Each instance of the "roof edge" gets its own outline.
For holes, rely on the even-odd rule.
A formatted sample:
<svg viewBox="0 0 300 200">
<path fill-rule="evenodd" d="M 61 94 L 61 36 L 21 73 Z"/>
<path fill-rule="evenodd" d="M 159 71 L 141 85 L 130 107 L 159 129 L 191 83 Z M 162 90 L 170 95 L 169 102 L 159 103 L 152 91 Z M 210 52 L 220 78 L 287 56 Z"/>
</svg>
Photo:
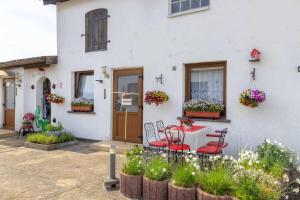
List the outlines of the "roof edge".
<svg viewBox="0 0 300 200">
<path fill-rule="evenodd" d="M 0 69 L 7 68 L 24 67 L 24 68 L 29 67 L 34 65 L 38 66 L 39 65 L 44 66 L 46 65 L 57 64 L 58 57 L 56 56 L 41 56 L 39 57 L 34 57 L 22 59 L 13 60 L 2 62 L 0 62 Z"/>
<path fill-rule="evenodd" d="M 43 4 L 46 5 L 52 4 L 56 5 L 56 3 L 61 2 L 70 1 L 68 0 L 43 0 Z"/>
</svg>

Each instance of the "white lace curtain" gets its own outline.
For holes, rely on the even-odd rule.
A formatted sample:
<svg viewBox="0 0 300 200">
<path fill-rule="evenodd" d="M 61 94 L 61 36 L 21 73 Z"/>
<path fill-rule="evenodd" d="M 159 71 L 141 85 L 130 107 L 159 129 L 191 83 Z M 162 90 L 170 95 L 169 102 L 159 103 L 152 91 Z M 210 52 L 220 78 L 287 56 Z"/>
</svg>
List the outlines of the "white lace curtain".
<svg viewBox="0 0 300 200">
<path fill-rule="evenodd" d="M 192 69 L 191 74 L 191 98 L 194 100 L 198 100 L 215 101 L 223 103 L 223 87 L 224 71 L 223 67 L 215 67 L 217 68 Z"/>
</svg>

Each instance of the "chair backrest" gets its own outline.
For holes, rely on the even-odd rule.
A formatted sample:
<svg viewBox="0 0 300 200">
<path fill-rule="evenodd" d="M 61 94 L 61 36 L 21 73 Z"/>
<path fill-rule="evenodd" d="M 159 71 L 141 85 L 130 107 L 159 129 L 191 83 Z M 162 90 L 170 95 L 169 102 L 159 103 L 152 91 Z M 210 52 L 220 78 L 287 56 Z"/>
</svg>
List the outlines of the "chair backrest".
<svg viewBox="0 0 300 200">
<path fill-rule="evenodd" d="M 222 130 L 219 138 L 218 146 L 219 148 L 223 148 L 223 147 L 225 143 L 225 137 L 227 133 L 227 128 L 226 128 Z"/>
<path fill-rule="evenodd" d="M 184 130 L 180 127 L 176 125 L 170 125 L 166 127 L 165 131 L 165 135 L 167 139 L 169 145 L 170 144 L 178 144 L 176 145 L 184 144 L 185 134 Z M 174 139 L 175 137 L 176 139 L 176 140 Z"/>
<path fill-rule="evenodd" d="M 33 113 L 28 113 L 23 116 L 23 120 L 34 121 L 35 118 Z"/>
<path fill-rule="evenodd" d="M 150 143 L 151 139 L 153 140 L 153 137 L 156 141 L 157 140 L 155 127 L 153 123 L 151 122 L 147 123 L 144 124 L 144 128 L 146 135 L 147 142 Z"/>
<path fill-rule="evenodd" d="M 165 134 L 165 129 L 164 122 L 161 120 L 157 121 L 156 122 L 156 126 L 159 140 L 160 138 L 161 140 L 160 136 L 161 132 L 163 134 Z"/>
</svg>

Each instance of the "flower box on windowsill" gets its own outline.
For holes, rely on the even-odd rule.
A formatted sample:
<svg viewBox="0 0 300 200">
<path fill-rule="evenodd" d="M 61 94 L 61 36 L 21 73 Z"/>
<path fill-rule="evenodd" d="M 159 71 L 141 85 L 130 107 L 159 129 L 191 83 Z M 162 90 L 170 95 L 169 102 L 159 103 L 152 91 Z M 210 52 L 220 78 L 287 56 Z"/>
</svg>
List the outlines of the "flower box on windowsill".
<svg viewBox="0 0 300 200">
<path fill-rule="evenodd" d="M 72 105 L 71 109 L 72 109 L 73 112 L 92 112 L 93 110 L 93 105 L 84 105 L 78 106 Z"/>
<path fill-rule="evenodd" d="M 221 113 L 219 112 L 213 112 L 197 111 L 185 111 L 185 115 L 188 117 L 195 117 L 204 118 L 215 119 L 219 119 L 221 117 Z"/>
</svg>

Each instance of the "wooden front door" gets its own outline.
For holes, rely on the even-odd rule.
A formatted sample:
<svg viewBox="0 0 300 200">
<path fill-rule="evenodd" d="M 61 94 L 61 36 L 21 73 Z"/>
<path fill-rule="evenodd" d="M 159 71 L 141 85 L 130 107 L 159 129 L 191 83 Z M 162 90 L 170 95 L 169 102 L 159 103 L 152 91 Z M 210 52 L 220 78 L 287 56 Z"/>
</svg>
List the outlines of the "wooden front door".
<svg viewBox="0 0 300 200">
<path fill-rule="evenodd" d="M 113 73 L 113 136 L 113 140 L 120 141 L 125 141 L 136 143 L 142 143 L 142 127 L 143 105 L 143 68 L 138 68 L 134 69 L 114 70 Z M 127 98 L 131 99 L 131 105 L 126 105 L 122 104 L 122 93 L 133 93 L 132 95 L 128 95 Z M 127 124 L 125 125 L 126 117 L 126 108 L 127 110 Z M 127 131 L 125 137 L 125 126 Z"/>
<path fill-rule="evenodd" d="M 4 85 L 3 83 L 4 89 L 4 127 L 10 129 L 15 129 L 15 80 L 13 79 L 4 79 Z"/>
</svg>

